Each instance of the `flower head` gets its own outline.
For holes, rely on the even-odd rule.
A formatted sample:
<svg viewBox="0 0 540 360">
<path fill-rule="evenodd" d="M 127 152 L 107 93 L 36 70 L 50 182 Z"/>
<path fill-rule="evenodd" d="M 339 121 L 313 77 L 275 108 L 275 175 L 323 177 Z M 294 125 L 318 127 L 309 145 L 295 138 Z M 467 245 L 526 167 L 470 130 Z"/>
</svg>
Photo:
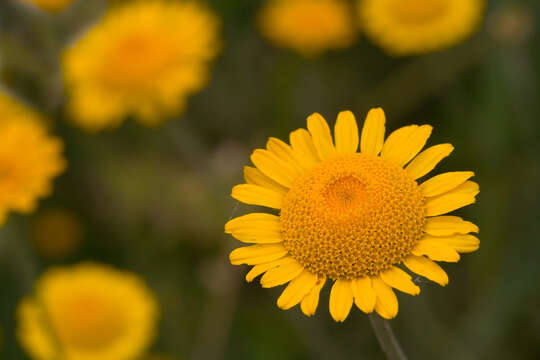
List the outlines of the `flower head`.
<svg viewBox="0 0 540 360">
<path fill-rule="evenodd" d="M 219 48 L 218 33 L 218 20 L 207 8 L 194 2 L 175 2 L 160 0 L 138 0 L 113 8 L 104 19 L 70 47 L 64 55 L 63 65 L 70 98 L 69 108 L 74 121 L 86 129 L 97 130 L 118 125 L 127 115 L 134 115 L 142 124 L 153 125 L 159 123 L 162 117 L 184 111 L 188 96 L 198 91 L 206 85 L 209 75 L 209 63 L 216 55 Z"/>
<path fill-rule="evenodd" d="M 49 136 L 41 118 L 32 111 L 5 93 L 0 92 L 0 225 L 4 223 L 7 215 L 11 211 L 16 211 L 22 213 L 30 213 L 35 209 L 38 199 L 47 195 L 51 192 L 51 180 L 65 170 L 66 164 L 61 154 L 63 147 L 61 140 Z"/>
<path fill-rule="evenodd" d="M 116 270 L 111 267 L 92 263 L 84 263 L 73 267 L 57 268 L 48 271 L 36 283 L 34 294 L 27 297 L 20 303 L 18 310 L 18 337 L 23 346 L 34 358 L 42 360 L 52 360 L 61 357 L 70 360 L 125 360 L 137 358 L 146 349 L 153 339 L 156 330 L 157 306 L 155 297 L 140 278 L 133 274 Z"/>
<path fill-rule="evenodd" d="M 73 0 L 23 0 L 29 2 L 38 7 L 46 11 L 56 13 L 54 12 L 59 12 L 61 11 L 70 4 Z"/>
<path fill-rule="evenodd" d="M 263 35 L 279 46 L 290 48 L 295 50 L 306 56 L 315 56 L 329 49 L 344 48 L 351 45 L 354 40 L 354 28 L 347 3 L 342 0 L 269 0 L 267 5 L 262 10 L 259 17 L 260 27 Z"/>
<path fill-rule="evenodd" d="M 485 4 L 485 0 L 358 0 L 358 8 L 361 25 L 368 37 L 381 46 L 384 50 L 393 55 L 406 55 L 426 53 L 442 49 L 453 45 L 461 41 L 472 33 L 477 27 L 482 17 Z"/>
<path fill-rule="evenodd" d="M 224 230 L 242 242 L 256 244 L 233 250 L 230 255 L 230 263 L 254 265 L 245 278 L 250 281 L 262 274 L 261 283 L 263 287 L 273 287 L 289 283 L 276 303 L 281 309 L 288 309 L 298 304 L 307 316 L 314 315 L 319 301 L 319 293 L 327 279 L 333 281 L 329 304 L 330 313 L 336 321 L 345 321 L 353 304 L 366 313 L 374 311 L 386 319 L 398 315 L 398 301 L 392 288 L 416 296 L 421 292 L 405 269 L 445 286 L 449 277 L 435 261 L 457 262 L 460 257 L 459 253 L 475 251 L 479 246 L 479 240 L 468 233 L 479 231 L 475 225 L 456 216 L 440 216 L 474 202 L 479 189 L 477 184 L 469 180 L 475 174 L 469 171 L 445 173 L 419 183 L 418 181 L 454 150 L 451 144 L 435 145 L 421 151 L 432 131 L 431 125 L 411 125 L 395 130 L 385 141 L 385 115 L 381 108 L 370 110 L 359 138 L 355 116 L 349 111 L 340 112 L 336 123 L 333 138 L 325 119 L 319 114 L 310 115 L 307 122 L 308 130 L 298 129 L 290 134 L 290 145 L 275 138 L 270 138 L 265 149 L 256 149 L 250 157 L 255 167 L 244 167 L 245 184 L 233 187 L 232 197 L 244 203 L 278 209 L 280 214 L 252 213 L 229 220 Z"/>
</svg>

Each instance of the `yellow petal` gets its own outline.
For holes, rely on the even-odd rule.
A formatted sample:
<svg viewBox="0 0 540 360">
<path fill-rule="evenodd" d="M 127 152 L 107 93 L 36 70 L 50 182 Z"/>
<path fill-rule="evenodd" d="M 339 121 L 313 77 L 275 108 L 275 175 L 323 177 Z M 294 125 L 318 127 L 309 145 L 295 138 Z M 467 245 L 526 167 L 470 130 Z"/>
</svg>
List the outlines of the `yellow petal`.
<svg viewBox="0 0 540 360">
<path fill-rule="evenodd" d="M 364 123 L 362 131 L 360 149 L 362 153 L 373 155 L 378 155 L 383 147 L 385 130 L 385 120 L 386 120 L 384 111 L 380 108 L 374 108 L 369 111 Z"/>
<path fill-rule="evenodd" d="M 325 119 L 318 113 L 314 113 L 308 117 L 307 122 L 307 127 L 312 137 L 315 148 L 316 148 L 319 159 L 324 160 L 329 158 L 335 155 L 336 153 L 333 143 L 331 134 L 330 129 Z"/>
<path fill-rule="evenodd" d="M 389 161 L 391 161 L 401 166 L 403 166 L 421 151 L 432 132 L 432 127 L 428 125 L 416 126 L 418 125 L 412 125 L 403 127 L 393 132 L 388 138 L 384 144 L 380 156 Z"/>
<path fill-rule="evenodd" d="M 249 184 L 241 184 L 233 187 L 231 194 L 231 197 L 246 204 L 255 205 L 265 206 L 270 208 L 279 209 L 281 208 L 283 199 L 283 195 L 275 191 L 261 186 Z"/>
<path fill-rule="evenodd" d="M 441 237 L 437 236 L 428 236 L 430 235 L 424 237 L 425 240 L 435 243 L 443 244 L 461 253 L 467 253 L 471 252 L 476 251 L 479 247 L 480 242 L 478 238 L 472 235 L 454 235 Z"/>
<path fill-rule="evenodd" d="M 460 255 L 452 248 L 442 243 L 435 243 L 431 241 L 423 239 L 419 241 L 416 245 L 411 251 L 411 253 L 417 256 L 420 256 L 424 255 L 428 256 L 431 260 L 449 262 L 456 262 L 460 260 Z"/>
<path fill-rule="evenodd" d="M 258 276 L 264 273 L 269 270 L 278 266 L 287 258 L 283 258 L 269 262 L 255 265 L 252 268 L 246 275 L 246 278 L 245 276 L 247 282 L 251 282 Z"/>
<path fill-rule="evenodd" d="M 395 294 L 390 287 L 379 278 L 372 278 L 372 283 L 377 297 L 375 307 L 376 312 L 382 317 L 388 319 L 394 318 L 398 312 L 398 303 L 397 298 Z"/>
<path fill-rule="evenodd" d="M 477 226 L 471 222 L 463 220 L 462 218 L 455 216 L 439 216 L 435 217 L 427 218 L 426 224 L 424 230 L 428 234 L 435 236 L 447 236 L 457 234 L 466 234 L 472 232 L 478 233 L 479 230 Z"/>
<path fill-rule="evenodd" d="M 273 137 L 270 137 L 266 144 L 267 150 L 271 152 L 284 162 L 289 166 L 297 169 L 300 165 L 296 159 L 292 149 L 290 146 L 281 140 Z"/>
<path fill-rule="evenodd" d="M 302 299 L 306 297 L 314 287 L 318 281 L 318 277 L 307 270 L 304 270 L 301 274 L 289 283 L 282 293 L 277 302 L 278 307 L 282 309 L 287 310 L 293 307 L 302 301 Z"/>
<path fill-rule="evenodd" d="M 298 276 L 304 269 L 304 267 L 291 257 L 289 257 L 281 263 L 278 267 L 271 269 L 266 272 L 261 279 L 261 285 L 265 288 L 269 288 L 281 285 L 286 283 L 292 280 Z"/>
<path fill-rule="evenodd" d="M 420 189 L 426 197 L 432 197 L 440 195 L 453 189 L 457 187 L 462 184 L 474 175 L 474 172 L 468 171 L 462 172 L 449 172 L 438 175 L 431 178 L 422 183 L 419 187 Z"/>
<path fill-rule="evenodd" d="M 281 159 L 273 153 L 267 150 L 257 149 L 252 154 L 250 158 L 254 165 L 264 174 L 273 180 L 286 187 L 290 188 L 295 179 L 299 174 L 299 169 L 293 166 L 289 163 Z"/>
<path fill-rule="evenodd" d="M 249 184 L 258 185 L 267 188 L 283 195 L 285 195 L 288 191 L 288 189 L 268 177 L 261 172 L 257 168 L 249 166 L 244 166 L 244 175 L 245 181 Z"/>
<path fill-rule="evenodd" d="M 418 295 L 420 292 L 420 288 L 412 282 L 411 276 L 402 270 L 396 267 L 392 266 L 391 268 L 381 272 L 380 277 L 383 282 L 392 287 L 405 293 L 412 295 Z"/>
<path fill-rule="evenodd" d="M 343 322 L 347 317 L 351 309 L 353 302 L 353 296 L 351 284 L 351 281 L 347 280 L 336 280 L 331 290 L 329 302 L 329 310 L 331 315 L 336 322 Z"/>
<path fill-rule="evenodd" d="M 375 306 L 376 298 L 376 294 L 372 286 L 372 282 L 370 276 L 359 278 L 352 281 L 351 285 L 355 303 L 357 307 L 365 313 L 369 313 L 373 312 Z"/>
<path fill-rule="evenodd" d="M 310 169 L 320 162 L 320 159 L 318 158 L 317 151 L 313 143 L 312 137 L 307 130 L 303 129 L 298 129 L 290 133 L 290 143 L 296 158 L 304 169 Z"/>
<path fill-rule="evenodd" d="M 279 217 L 271 214 L 261 213 L 252 213 L 232 219 L 225 224 L 225 232 L 230 234 L 239 240 L 248 243 L 258 243 L 262 244 L 267 243 L 277 243 L 282 241 Z"/>
<path fill-rule="evenodd" d="M 435 168 L 438 163 L 452 152 L 454 148 L 451 144 L 440 144 L 431 147 L 423 151 L 408 164 L 405 170 L 413 179 L 417 179 L 425 175 Z"/>
<path fill-rule="evenodd" d="M 478 184 L 471 181 L 466 181 L 466 182 L 454 189 L 441 195 L 427 199 L 425 206 L 427 216 L 435 216 L 444 214 L 460 208 L 475 202 L 475 197 L 479 192 Z"/>
<path fill-rule="evenodd" d="M 338 115 L 334 130 L 336 152 L 340 154 L 344 154 L 355 153 L 358 148 L 359 139 L 357 123 L 354 114 L 350 111 L 341 111 Z"/>
<path fill-rule="evenodd" d="M 301 304 L 301 310 L 306 316 L 310 316 L 314 315 L 318 306 L 320 292 L 326 281 L 326 278 L 322 277 L 319 277 L 316 284 L 308 294 L 302 299 Z"/>
<path fill-rule="evenodd" d="M 439 284 L 443 286 L 447 285 L 449 281 L 448 276 L 444 270 L 437 264 L 431 260 L 422 256 L 410 255 L 403 260 L 404 265 L 413 272 L 422 276 Z"/>
<path fill-rule="evenodd" d="M 273 261 L 282 258 L 287 254 L 287 250 L 280 244 L 273 244 L 269 245 L 255 245 L 237 248 L 230 253 L 229 257 L 231 264 L 236 265 L 242 264 L 255 265 Z"/>
</svg>

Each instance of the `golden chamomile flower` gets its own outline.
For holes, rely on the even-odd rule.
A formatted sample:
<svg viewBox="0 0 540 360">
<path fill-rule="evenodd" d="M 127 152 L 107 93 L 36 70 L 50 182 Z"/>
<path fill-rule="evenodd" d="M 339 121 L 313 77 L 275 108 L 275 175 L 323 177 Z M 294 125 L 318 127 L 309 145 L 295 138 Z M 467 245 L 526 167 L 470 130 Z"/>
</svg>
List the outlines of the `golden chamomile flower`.
<svg viewBox="0 0 540 360">
<path fill-rule="evenodd" d="M 72 2 L 72 0 L 23 0 L 30 3 L 46 11 L 54 13 L 56 12 L 60 12 Z"/>
<path fill-rule="evenodd" d="M 409 125 L 396 130 L 385 139 L 385 115 L 381 108 L 368 112 L 360 137 L 354 115 L 349 110 L 339 113 L 334 130 L 334 140 L 325 118 L 316 113 L 307 118 L 307 129 L 298 129 L 290 134 L 290 145 L 275 138 L 270 138 L 265 149 L 256 149 L 250 157 L 255 167 L 244 167 L 245 183 L 232 188 L 232 197 L 242 202 L 279 210 L 279 214 L 252 213 L 230 220 L 225 226 L 225 231 L 241 241 L 255 245 L 237 248 L 230 253 L 230 263 L 254 265 L 245 278 L 249 282 L 263 273 L 261 284 L 266 288 L 288 284 L 276 302 L 281 309 L 288 309 L 298 304 L 305 315 L 312 316 L 318 306 L 320 290 L 328 279 L 333 282 L 329 302 L 330 315 L 337 321 L 345 321 L 353 304 L 366 313 L 375 311 L 384 318 L 394 318 L 398 312 L 398 300 L 392 288 L 416 296 L 421 291 L 404 268 L 444 286 L 449 282 L 446 272 L 434 261 L 458 262 L 461 253 L 475 251 L 479 246 L 479 239 L 468 233 L 479 231 L 475 225 L 456 216 L 441 216 L 474 202 L 480 187 L 470 179 L 475 173 L 468 171 L 443 173 L 424 181 L 418 181 L 454 150 L 451 144 L 434 145 L 421 152 L 433 129 L 428 125 Z"/>
<path fill-rule="evenodd" d="M 84 263 L 72 267 L 56 268 L 48 271 L 36 282 L 34 294 L 28 296 L 19 304 L 17 336 L 22 345 L 33 358 L 41 360 L 52 360 L 61 358 L 67 360 L 131 360 L 142 354 L 151 343 L 155 336 L 158 308 L 154 295 L 137 275 L 117 270 L 109 266 L 90 263 Z"/>
<path fill-rule="evenodd" d="M 293 49 L 306 56 L 315 56 L 327 50 L 348 47 L 354 42 L 355 34 L 348 4 L 342 0 L 269 0 L 261 11 L 259 17 L 259 23 L 263 35 L 279 46 Z"/>
<path fill-rule="evenodd" d="M 35 209 L 38 199 L 48 195 L 51 191 L 51 186 L 52 179 L 64 171 L 66 164 L 62 154 L 63 144 L 60 139 L 49 136 L 41 118 L 32 111 L 7 94 L 0 91 L 0 226 L 4 223 L 9 212 L 14 211 L 27 214 Z"/>
<path fill-rule="evenodd" d="M 485 0 L 358 0 L 358 8 L 360 19 L 360 24 L 367 36 L 390 54 L 399 56 L 426 53 L 449 47 L 461 41 L 470 35 L 478 26 L 482 18 L 485 6 Z"/>
<path fill-rule="evenodd" d="M 69 109 L 74 122 L 87 129 L 96 131 L 108 127 L 113 127 L 121 123 L 126 116 L 133 116 L 146 125 L 157 125 L 163 117 L 182 112 L 185 108 L 188 96 L 200 90 L 207 84 L 209 76 L 209 63 L 216 55 L 219 49 L 218 30 L 218 18 L 204 6 L 192 1 L 176 2 L 161 0 L 139 0 L 114 7 L 103 20 L 78 40 L 65 52 L 63 62 L 65 80 L 69 91 Z"/>
</svg>

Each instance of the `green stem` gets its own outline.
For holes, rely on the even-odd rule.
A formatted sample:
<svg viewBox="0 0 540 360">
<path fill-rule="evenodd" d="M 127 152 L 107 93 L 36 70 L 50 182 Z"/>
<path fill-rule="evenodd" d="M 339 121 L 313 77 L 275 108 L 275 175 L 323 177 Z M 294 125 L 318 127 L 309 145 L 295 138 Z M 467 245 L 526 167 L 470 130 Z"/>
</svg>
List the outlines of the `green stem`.
<svg viewBox="0 0 540 360">
<path fill-rule="evenodd" d="M 382 318 L 375 314 L 368 315 L 372 327 L 380 345 L 388 360 L 407 360 L 407 358 L 399 344 L 396 338 L 388 321 Z"/>
</svg>

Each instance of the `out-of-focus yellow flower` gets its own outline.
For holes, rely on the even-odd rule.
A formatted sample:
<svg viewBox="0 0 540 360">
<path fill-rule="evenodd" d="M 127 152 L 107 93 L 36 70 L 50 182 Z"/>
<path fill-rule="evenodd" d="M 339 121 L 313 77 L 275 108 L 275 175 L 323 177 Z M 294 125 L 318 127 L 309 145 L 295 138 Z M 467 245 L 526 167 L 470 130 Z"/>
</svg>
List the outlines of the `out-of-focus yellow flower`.
<svg viewBox="0 0 540 360">
<path fill-rule="evenodd" d="M 46 11 L 51 12 L 58 12 L 62 10 L 69 5 L 72 1 L 73 0 L 22 0 L 28 2 L 29 2 L 38 7 Z"/>
<path fill-rule="evenodd" d="M 74 122 L 89 130 L 97 130 L 118 125 L 127 115 L 134 115 L 142 124 L 153 125 L 159 123 L 163 117 L 184 111 L 188 96 L 198 91 L 207 84 L 209 76 L 209 63 L 216 55 L 220 47 L 218 36 L 219 21 L 209 9 L 195 2 L 177 2 L 158 0 L 139 0 L 114 7 L 103 20 L 77 41 L 65 52 L 63 60 L 64 73 L 69 93 L 69 109 Z"/>
<path fill-rule="evenodd" d="M 46 257 L 57 258 L 67 256 L 77 248 L 81 241 L 83 234 L 82 226 L 77 216 L 71 212 L 61 208 L 52 208 L 39 213 L 36 218 L 33 225 L 33 238 L 34 244 L 39 253 Z"/>
<path fill-rule="evenodd" d="M 261 11 L 259 17 L 259 22 L 262 34 L 277 45 L 293 49 L 306 56 L 315 56 L 329 49 L 344 48 L 349 46 L 354 42 L 355 32 L 350 13 L 349 5 L 341 0 L 269 0 L 267 4 Z"/>
<path fill-rule="evenodd" d="M 479 239 L 469 233 L 479 231 L 477 226 L 458 217 L 445 214 L 473 203 L 479 191 L 478 183 L 468 180 L 475 174 L 470 171 L 448 172 L 420 181 L 454 150 L 449 143 L 431 146 L 422 151 L 433 129 L 428 125 L 409 125 L 396 130 L 385 139 L 386 119 L 382 108 L 369 111 L 360 134 L 354 115 L 349 110 L 339 113 L 332 135 L 326 120 L 316 113 L 307 118 L 307 129 L 297 129 L 290 134 L 290 145 L 276 138 L 270 138 L 265 149 L 256 149 L 250 157 L 255 167 L 244 167 L 245 183 L 232 188 L 232 197 L 242 202 L 279 210 L 279 215 L 261 212 L 244 215 L 230 220 L 225 226 L 225 231 L 244 243 L 253 244 L 232 250 L 229 257 L 233 265 L 247 264 L 253 266 L 246 276 L 248 282 L 261 275 L 261 286 L 268 288 L 288 284 L 277 301 L 278 307 L 287 310 L 299 304 L 304 314 L 310 316 L 315 313 L 319 302 L 319 294 L 327 279 L 333 281 L 329 302 L 329 311 L 335 321 L 345 321 L 354 303 L 364 313 L 376 312 L 384 318 L 394 318 L 398 312 L 398 301 L 393 289 L 412 295 L 419 295 L 420 289 L 403 268 L 445 286 L 449 280 L 447 274 L 435 261 L 458 262 L 461 254 L 479 249 Z"/>
<path fill-rule="evenodd" d="M 38 199 L 47 195 L 51 192 L 51 180 L 65 170 L 66 163 L 61 154 L 63 148 L 63 144 L 60 139 L 51 137 L 47 133 L 46 129 L 40 117 L 32 111 L 7 94 L 0 92 L 0 225 L 4 223 L 8 213 L 13 210 L 22 213 L 29 213 L 34 210 Z"/>
<path fill-rule="evenodd" d="M 41 360 L 53 360 L 61 358 L 68 360 L 131 360 L 142 354 L 152 341 L 155 335 L 158 310 L 154 295 L 137 275 L 117 270 L 108 266 L 90 263 L 83 263 L 73 267 L 57 268 L 48 271 L 38 281 L 35 286 L 35 292 L 21 301 L 18 308 L 18 324 L 17 337 L 26 350 L 33 358 Z"/>
<path fill-rule="evenodd" d="M 396 56 L 427 53 L 451 46 L 461 41 L 472 33 L 477 27 L 481 21 L 485 5 L 485 0 L 359 0 L 358 7 L 361 25 L 368 37 L 378 44 L 388 53 Z"/>
</svg>

